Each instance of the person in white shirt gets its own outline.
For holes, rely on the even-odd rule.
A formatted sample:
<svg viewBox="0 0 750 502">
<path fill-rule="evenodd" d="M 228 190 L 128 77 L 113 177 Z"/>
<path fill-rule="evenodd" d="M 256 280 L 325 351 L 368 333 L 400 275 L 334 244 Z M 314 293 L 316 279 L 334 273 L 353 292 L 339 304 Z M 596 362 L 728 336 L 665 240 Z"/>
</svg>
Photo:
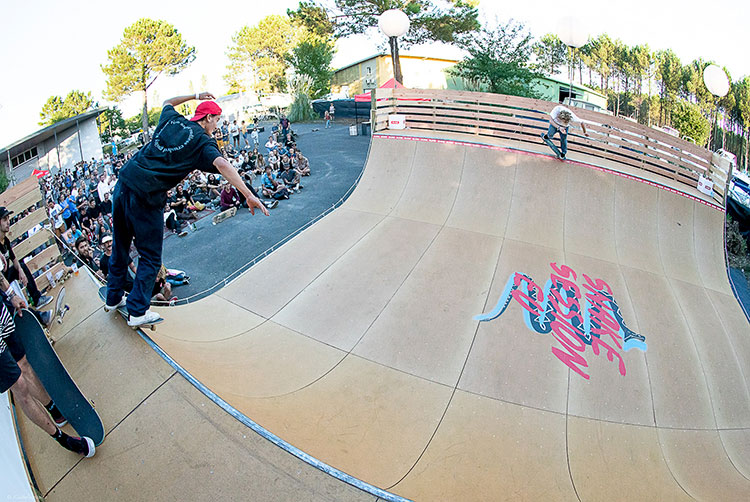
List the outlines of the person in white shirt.
<svg viewBox="0 0 750 502">
<path fill-rule="evenodd" d="M 232 143 L 233 147 L 239 149 L 240 147 L 240 130 L 235 119 L 231 125 L 230 124 L 229 131 L 232 138 Z"/>
<path fill-rule="evenodd" d="M 548 132 L 541 135 L 543 139 L 551 141 L 558 132 L 560 133 L 560 150 L 564 160 L 567 153 L 567 137 L 570 124 L 575 126 L 580 125 L 585 136 L 589 137 L 584 121 L 579 118 L 568 108 L 560 104 L 555 107 L 550 113 L 550 119 Z"/>
<path fill-rule="evenodd" d="M 97 185 L 97 191 L 100 202 L 104 200 L 104 194 L 110 192 L 110 184 L 107 180 L 106 174 L 101 174 L 99 179 L 101 179 Z"/>
</svg>

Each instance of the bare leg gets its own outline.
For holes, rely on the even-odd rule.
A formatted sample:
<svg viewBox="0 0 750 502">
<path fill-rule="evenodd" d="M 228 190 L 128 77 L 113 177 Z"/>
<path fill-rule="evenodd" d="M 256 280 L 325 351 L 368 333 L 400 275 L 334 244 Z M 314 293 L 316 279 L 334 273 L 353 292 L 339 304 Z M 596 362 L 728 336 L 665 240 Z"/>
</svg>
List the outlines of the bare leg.
<svg viewBox="0 0 750 502">
<path fill-rule="evenodd" d="M 34 398 L 43 404 L 49 403 L 52 399 L 51 398 L 33 370 L 25 355 L 21 360 L 17 362 L 17 363 L 25 378 L 30 392 L 33 398 Z"/>
<path fill-rule="evenodd" d="M 11 388 L 12 392 L 23 412 L 29 419 L 43 430 L 50 435 L 56 434 L 57 430 L 56 426 L 40 401 L 32 395 L 32 391 L 24 373 L 21 376 Z"/>
</svg>

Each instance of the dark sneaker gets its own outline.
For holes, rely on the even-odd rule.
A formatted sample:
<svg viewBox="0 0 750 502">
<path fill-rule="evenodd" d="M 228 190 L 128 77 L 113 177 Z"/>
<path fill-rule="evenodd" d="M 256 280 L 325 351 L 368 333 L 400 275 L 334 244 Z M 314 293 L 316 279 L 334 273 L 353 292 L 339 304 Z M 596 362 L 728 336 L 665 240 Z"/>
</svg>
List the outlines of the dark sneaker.
<svg viewBox="0 0 750 502">
<path fill-rule="evenodd" d="M 53 297 L 49 295 L 42 295 L 35 304 L 36 308 L 40 309 L 41 308 L 49 304 L 53 299 Z"/>
<path fill-rule="evenodd" d="M 94 456 L 95 452 L 95 446 L 93 440 L 87 437 L 73 437 L 63 433 L 61 437 L 57 439 L 58 443 L 66 449 L 75 453 L 82 455 L 86 458 L 90 458 Z"/>
<path fill-rule="evenodd" d="M 276 200 L 272 200 L 272 201 L 265 203 L 266 207 L 269 209 L 273 209 L 277 207 L 278 203 L 278 201 Z"/>
</svg>

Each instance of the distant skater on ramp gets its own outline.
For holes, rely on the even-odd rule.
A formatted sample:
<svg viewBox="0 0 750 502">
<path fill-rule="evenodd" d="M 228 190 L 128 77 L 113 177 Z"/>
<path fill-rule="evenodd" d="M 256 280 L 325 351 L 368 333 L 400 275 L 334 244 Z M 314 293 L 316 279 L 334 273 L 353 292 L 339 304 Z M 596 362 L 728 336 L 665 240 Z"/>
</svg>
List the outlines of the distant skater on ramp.
<svg viewBox="0 0 750 502">
<path fill-rule="evenodd" d="M 165 101 L 153 138 L 124 165 L 113 193 L 113 251 L 110 259 L 105 310 L 110 311 L 127 305 L 129 327 L 134 327 L 152 324 L 161 317 L 149 309 L 150 299 L 157 273 L 162 263 L 163 215 L 167 191 L 179 183 L 191 172 L 197 169 L 206 172 L 220 174 L 246 198 L 251 214 L 257 207 L 268 217 L 269 211 L 246 186 L 236 170 L 223 156 L 211 135 L 217 127 L 222 111 L 214 101 L 204 101 L 197 106 L 194 116 L 189 121 L 173 108 L 192 99 L 209 100 L 215 98 L 212 94 L 204 92 L 193 95 L 178 96 Z M 124 293 L 130 246 L 133 241 L 140 257 L 132 290 L 126 300 Z"/>
<path fill-rule="evenodd" d="M 585 136 L 589 137 L 584 121 L 579 118 L 569 109 L 561 104 L 558 104 L 550 113 L 550 120 L 548 132 L 540 134 L 542 138 L 545 142 L 553 151 L 559 159 L 565 160 L 567 153 L 567 137 L 570 125 L 580 125 Z M 554 144 L 552 140 L 559 131 L 560 137 L 560 148 L 558 149 Z"/>
</svg>

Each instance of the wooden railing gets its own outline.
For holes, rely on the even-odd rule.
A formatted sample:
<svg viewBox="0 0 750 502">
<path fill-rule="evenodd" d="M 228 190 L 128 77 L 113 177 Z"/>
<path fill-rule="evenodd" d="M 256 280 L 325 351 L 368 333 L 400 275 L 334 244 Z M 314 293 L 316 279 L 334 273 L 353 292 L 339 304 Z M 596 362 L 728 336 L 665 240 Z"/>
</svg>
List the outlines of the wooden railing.
<svg viewBox="0 0 750 502">
<path fill-rule="evenodd" d="M 388 115 L 393 114 L 405 115 L 407 129 L 448 132 L 504 140 L 540 144 L 540 133 L 547 130 L 549 121 L 548 114 L 557 103 L 505 95 L 459 91 L 408 89 L 377 89 L 373 109 L 373 132 L 388 130 Z M 577 128 L 571 128 L 568 143 L 568 151 L 579 155 L 585 161 L 600 159 L 640 169 L 677 182 L 680 186 L 696 188 L 700 174 L 714 181 L 713 199 L 723 206 L 728 179 L 731 174 L 727 166 L 721 163 L 712 164 L 712 152 L 659 130 L 606 114 L 575 108 L 574 113 L 585 121 L 590 137 L 585 137 Z"/>
<path fill-rule="evenodd" d="M 14 213 L 11 217 L 11 223 L 9 239 L 13 244 L 13 250 L 20 263 L 24 260 L 34 276 L 37 287 L 42 291 L 50 285 L 46 274 L 50 271 L 53 277 L 65 268 L 53 234 L 43 225 L 48 225 L 49 221 L 44 202 L 37 178 L 32 176 L 0 194 L 0 206 L 4 206 Z"/>
</svg>

